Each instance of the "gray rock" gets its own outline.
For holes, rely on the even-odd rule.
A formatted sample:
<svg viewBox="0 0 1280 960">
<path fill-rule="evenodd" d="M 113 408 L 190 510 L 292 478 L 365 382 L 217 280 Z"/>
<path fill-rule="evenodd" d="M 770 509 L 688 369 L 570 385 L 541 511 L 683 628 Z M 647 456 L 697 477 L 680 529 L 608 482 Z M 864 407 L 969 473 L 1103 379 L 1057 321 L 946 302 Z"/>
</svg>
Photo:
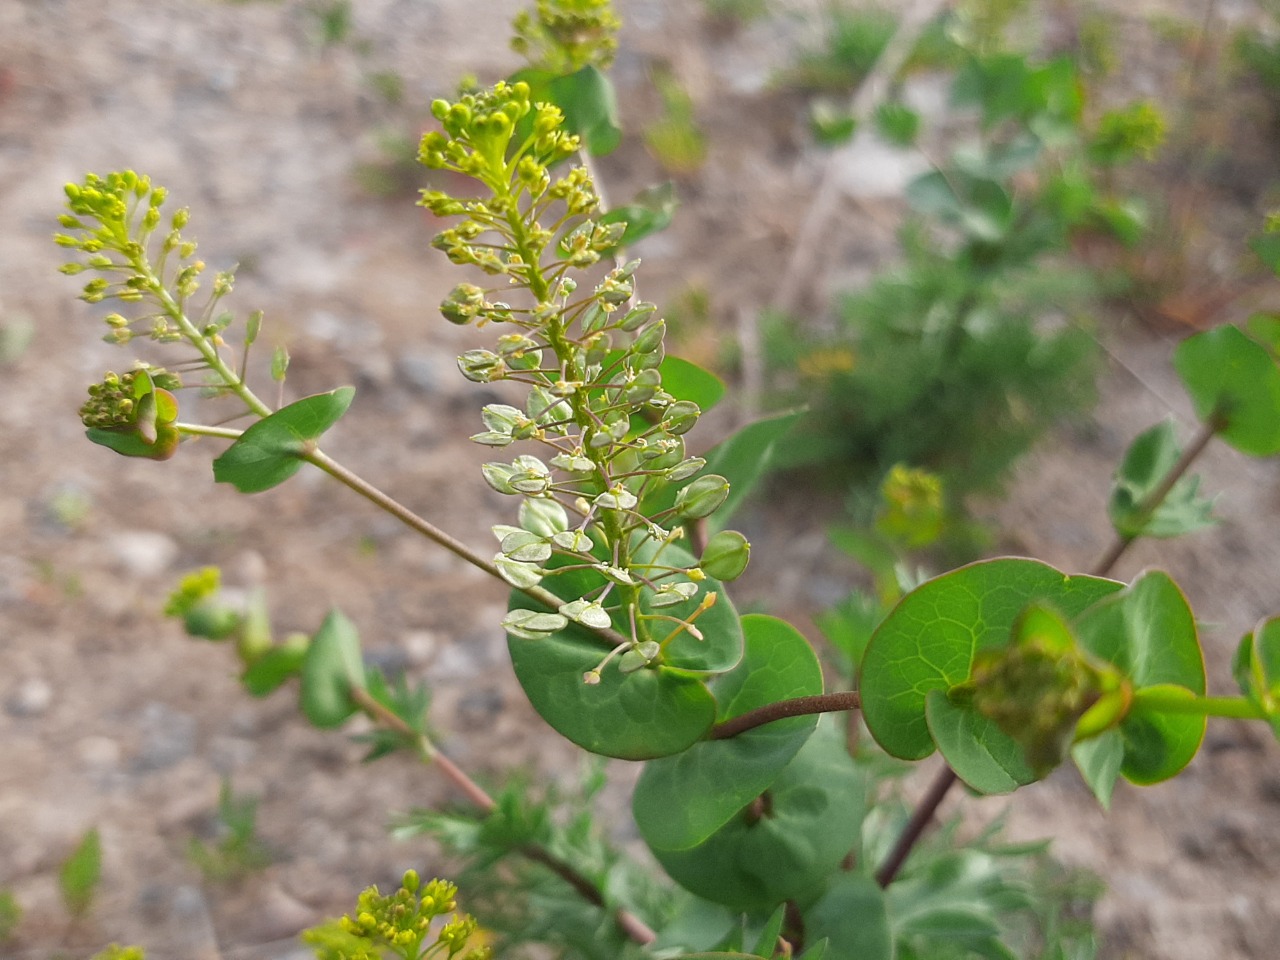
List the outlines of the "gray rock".
<svg viewBox="0 0 1280 960">
<path fill-rule="evenodd" d="M 153 772 L 172 766 L 194 753 L 196 737 L 196 723 L 195 718 L 160 702 L 151 702 L 143 706 L 139 720 L 142 731 L 140 751 L 134 762 L 136 772 Z"/>
<path fill-rule="evenodd" d="M 450 384 L 450 378 L 457 376 L 455 363 L 438 355 L 419 351 L 412 351 L 402 354 L 398 359 L 396 365 L 397 374 L 404 385 L 412 390 L 425 394 L 435 394 L 440 392 L 442 387 Z"/>
</svg>

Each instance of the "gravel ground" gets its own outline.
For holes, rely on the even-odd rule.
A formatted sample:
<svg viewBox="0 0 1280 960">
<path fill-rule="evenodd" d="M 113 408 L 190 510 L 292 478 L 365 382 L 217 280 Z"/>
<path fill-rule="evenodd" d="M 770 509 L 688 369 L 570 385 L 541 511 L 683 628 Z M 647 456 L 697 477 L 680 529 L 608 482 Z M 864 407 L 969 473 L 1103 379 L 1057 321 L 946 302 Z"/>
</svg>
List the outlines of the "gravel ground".
<svg viewBox="0 0 1280 960">
<path fill-rule="evenodd" d="M 577 757 L 536 720 L 510 675 L 498 629 L 504 591 L 309 473 L 270 493 L 245 498 L 209 481 L 210 444 L 193 443 L 167 464 L 124 460 L 85 442 L 75 415 L 86 385 L 130 358 L 97 340 L 99 312 L 77 302 L 50 239 L 64 181 L 125 166 L 148 172 L 194 213 L 191 230 L 212 267 L 240 264 L 235 303 L 267 311 L 266 337 L 288 343 L 293 397 L 353 382 L 358 400 L 325 449 L 469 542 L 483 545 L 509 505 L 476 481 L 483 452 L 468 443 L 482 401 L 452 366 L 476 335 L 441 323 L 433 305 L 456 279 L 427 243 L 432 229 L 407 193 L 375 199 L 352 171 L 386 161 L 385 133 L 416 137 L 428 102 L 466 73 L 497 78 L 517 65 L 505 46 L 511 1 L 360 0 L 350 36 L 328 48 L 320 43 L 314 4 L 298 2 L 0 0 L 0 326 L 34 335 L 0 370 L 0 888 L 12 891 L 28 915 L 3 957 L 86 956 L 109 941 L 145 943 L 153 960 L 277 960 L 300 956 L 297 929 L 343 910 L 366 883 L 391 884 L 405 868 L 448 869 L 429 846 L 391 841 L 383 826 L 394 812 L 451 798 L 434 773 L 403 761 L 358 767 L 359 746 L 304 726 L 287 694 L 251 702 L 239 691 L 228 650 L 188 640 L 157 614 L 178 573 L 217 562 L 237 587 L 268 586 L 279 630 L 313 629 L 333 604 L 358 623 L 373 658 L 431 678 L 445 750 L 484 777 L 518 765 L 549 782 L 573 776 Z M 1280 939 L 1280 902 L 1271 894 L 1279 855 L 1280 751 L 1264 730 L 1217 723 L 1202 756 L 1173 785 L 1119 791 L 1110 816 L 1099 812 L 1077 780 L 1061 775 L 1017 795 L 1009 817 L 1018 836 L 1057 836 L 1059 857 L 1098 870 L 1112 885 L 1098 916 L 1112 959 L 1271 958 Z M 764 86 L 812 24 L 782 15 L 736 32 L 706 23 L 695 3 L 621 1 L 628 24 L 616 70 L 626 118 L 650 119 L 659 108 L 645 71 L 664 61 L 689 89 L 710 147 L 706 166 L 680 184 L 685 202 L 674 229 L 645 243 L 645 296 L 668 303 L 695 286 L 712 290 L 712 325 L 683 344 L 693 359 L 712 359 L 741 316 L 769 301 L 824 158 L 808 143 L 801 104 Z M 1080 569 L 1104 546 L 1107 477 L 1131 436 L 1169 412 L 1191 422 L 1167 365 L 1174 336 L 1122 324 L 1106 337 L 1112 356 L 1096 421 L 1048 443 L 1025 463 L 1008 503 L 991 507 L 1011 550 Z M 1223 491 L 1221 529 L 1178 545 L 1143 545 L 1125 561 L 1124 577 L 1157 563 L 1182 582 L 1203 622 L 1213 683 L 1227 692 L 1231 646 L 1263 614 L 1276 611 L 1277 468 L 1220 449 L 1205 460 L 1206 487 Z M 804 620 L 853 573 L 823 548 L 823 516 L 784 499 L 781 510 L 750 514 L 758 561 L 743 593 Z M 238 885 L 206 883 L 185 854 L 191 838 L 215 837 L 217 795 L 222 779 L 260 802 L 260 831 L 274 862 Z M 824 284 L 866 274 L 892 248 L 893 190 L 848 207 L 858 226 L 830 237 Z M 58 906 L 57 867 L 90 826 L 101 830 L 105 883 L 91 915 L 73 924 Z M 602 167 L 611 194 L 622 197 L 661 176 L 634 133 Z M 382 73 L 402 79 L 404 103 L 390 106 L 377 92 Z M 1160 84 L 1160 74 L 1129 49 L 1137 89 Z M 1242 17 L 1253 5 L 1221 3 L 1220 17 Z M 980 817 L 1011 804 L 1007 800 L 971 805 Z M 1147 6 L 1183 14 L 1190 3 Z"/>
</svg>

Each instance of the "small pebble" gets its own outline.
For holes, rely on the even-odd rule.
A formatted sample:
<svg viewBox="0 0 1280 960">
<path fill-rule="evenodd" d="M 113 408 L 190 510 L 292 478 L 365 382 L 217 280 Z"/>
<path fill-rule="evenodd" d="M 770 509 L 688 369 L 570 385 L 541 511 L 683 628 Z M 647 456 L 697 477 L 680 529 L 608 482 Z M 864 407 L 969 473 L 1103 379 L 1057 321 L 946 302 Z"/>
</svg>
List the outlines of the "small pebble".
<svg viewBox="0 0 1280 960">
<path fill-rule="evenodd" d="M 6 712 L 15 717 L 34 717 L 43 714 L 51 704 L 53 696 L 52 687 L 41 678 L 30 678 L 20 683 L 5 701 Z"/>
<path fill-rule="evenodd" d="M 107 542 L 110 551 L 130 575 L 141 578 L 153 577 L 171 569 L 178 555 L 179 547 L 173 539 L 161 533 L 144 531 L 114 533 Z"/>
<path fill-rule="evenodd" d="M 436 651 L 438 644 L 437 636 L 433 631 L 425 630 L 415 630 L 407 632 L 401 637 L 400 644 L 410 665 L 420 666 L 428 662 Z"/>
</svg>

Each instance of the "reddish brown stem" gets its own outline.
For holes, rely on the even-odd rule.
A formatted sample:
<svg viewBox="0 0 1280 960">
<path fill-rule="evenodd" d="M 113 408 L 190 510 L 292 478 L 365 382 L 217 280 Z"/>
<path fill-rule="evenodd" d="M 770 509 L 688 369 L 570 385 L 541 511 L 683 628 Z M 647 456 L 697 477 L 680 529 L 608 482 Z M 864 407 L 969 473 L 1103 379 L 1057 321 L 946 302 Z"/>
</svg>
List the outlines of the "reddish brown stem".
<svg viewBox="0 0 1280 960">
<path fill-rule="evenodd" d="M 1190 444 L 1159 484 L 1141 503 L 1137 514 L 1145 524 L 1213 438 L 1223 428 L 1223 421 L 1218 415 L 1207 418 Z M 1091 575 L 1100 577 L 1107 576 L 1132 543 L 1138 539 L 1138 535 L 1119 535 L 1101 556 L 1090 571 Z"/>
<path fill-rule="evenodd" d="M 494 799 L 449 758 L 443 754 L 422 734 L 362 688 L 353 686 L 350 691 L 351 699 L 377 723 L 415 741 L 421 754 L 436 766 L 477 807 L 485 813 L 491 812 L 496 806 Z M 594 906 L 604 908 L 606 903 L 600 890 L 587 877 L 537 844 L 527 844 L 518 848 L 518 852 L 529 860 L 545 866 L 571 886 L 577 893 Z M 657 935 L 642 920 L 620 907 L 614 914 L 615 921 L 627 938 L 641 945 L 652 943 Z"/>
<path fill-rule="evenodd" d="M 947 765 L 940 772 L 915 810 L 891 852 L 876 873 L 876 879 L 881 887 L 887 887 L 895 878 L 912 850 L 933 818 L 950 788 L 958 781 L 958 775 Z"/>
<path fill-rule="evenodd" d="M 845 691 L 796 698 L 770 703 L 725 721 L 713 727 L 708 736 L 709 739 L 724 739 L 733 737 L 756 727 L 789 717 L 819 713 L 855 710 L 860 706 L 859 694 L 855 691 Z"/>
</svg>

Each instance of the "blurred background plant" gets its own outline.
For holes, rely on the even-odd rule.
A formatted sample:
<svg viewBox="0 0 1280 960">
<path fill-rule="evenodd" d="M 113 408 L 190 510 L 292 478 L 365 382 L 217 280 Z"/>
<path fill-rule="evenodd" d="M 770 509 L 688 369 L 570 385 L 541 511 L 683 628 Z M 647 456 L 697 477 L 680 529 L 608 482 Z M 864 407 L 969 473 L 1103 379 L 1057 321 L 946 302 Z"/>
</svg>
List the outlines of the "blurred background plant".
<svg viewBox="0 0 1280 960">
<path fill-rule="evenodd" d="M 1106 112 L 1090 111 L 1080 70 L 1068 56 L 1048 60 L 1003 49 L 993 40 L 1018 6 L 1005 3 L 986 15 L 974 4 L 928 26 L 904 70 L 920 62 L 949 65 L 951 105 L 975 120 L 933 160 L 936 138 L 905 98 L 895 94 L 879 105 L 872 118 L 880 140 L 904 150 L 918 150 L 933 169 L 906 187 L 907 219 L 900 232 L 900 262 L 877 272 L 863 289 L 840 295 L 830 317 L 767 316 L 763 327 L 773 400 L 779 407 L 806 403 L 812 412 L 779 447 L 780 464 L 849 488 L 851 515 L 865 524 L 874 511 L 880 482 L 898 465 L 922 468 L 941 477 L 945 493 L 943 543 L 971 553 L 980 543 L 964 520 L 968 497 L 1000 491 L 1016 461 L 1052 426 L 1082 416 L 1093 404 L 1097 355 L 1090 312 L 1124 280 L 1073 255 L 1075 245 L 1096 234 L 1134 245 L 1143 236 L 1144 208 L 1111 186 L 1116 167 L 1151 155 L 1163 134 L 1163 118 L 1149 103 L 1136 103 Z M 894 26 L 885 13 L 842 14 L 844 48 L 821 62 L 840 63 L 844 80 L 864 76 Z M 829 142 L 855 135 L 851 119 L 832 115 L 820 131 Z"/>
<path fill-rule="evenodd" d="M 213 828 L 214 837 L 210 842 L 193 836 L 188 844 L 188 856 L 207 881 L 218 883 L 232 882 L 267 866 L 273 860 L 270 851 L 257 833 L 257 816 L 258 798 L 249 796 L 239 796 L 234 793 L 229 779 L 224 779 L 219 791 L 218 803 Z"/>
</svg>

